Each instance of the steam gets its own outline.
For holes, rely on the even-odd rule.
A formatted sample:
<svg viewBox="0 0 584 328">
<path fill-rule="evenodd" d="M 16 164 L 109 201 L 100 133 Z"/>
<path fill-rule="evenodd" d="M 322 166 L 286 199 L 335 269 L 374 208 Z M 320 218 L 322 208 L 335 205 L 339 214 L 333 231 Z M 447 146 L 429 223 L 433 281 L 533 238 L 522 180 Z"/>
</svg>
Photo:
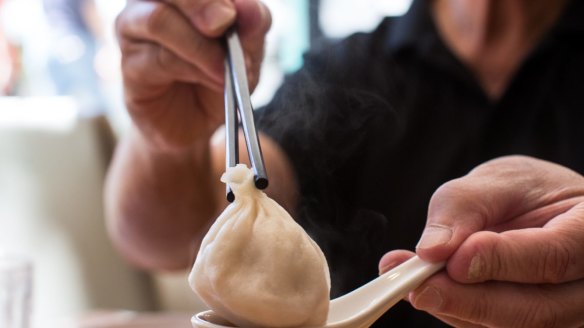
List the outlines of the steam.
<svg viewBox="0 0 584 328">
<path fill-rule="evenodd" d="M 386 148 L 394 144 L 400 129 L 396 113 L 384 97 L 358 86 L 339 86 L 333 81 L 324 79 L 322 73 L 328 69 L 326 63 L 320 63 L 324 65 L 315 70 L 308 68 L 288 77 L 269 105 L 258 112 L 258 126 L 280 144 L 291 159 L 299 181 L 301 198 L 296 219 L 318 243 L 328 258 L 333 286 L 331 293 L 333 297 L 344 293 L 362 283 L 365 277 L 377 274 L 377 267 L 366 261 L 363 252 L 381 256 L 381 250 L 387 250 L 384 240 L 389 225 L 386 216 L 369 208 L 359 208 L 357 195 L 366 194 L 363 183 L 364 163 L 376 158 L 380 143 Z M 380 131 L 384 131 L 383 140 L 379 140 Z"/>
</svg>

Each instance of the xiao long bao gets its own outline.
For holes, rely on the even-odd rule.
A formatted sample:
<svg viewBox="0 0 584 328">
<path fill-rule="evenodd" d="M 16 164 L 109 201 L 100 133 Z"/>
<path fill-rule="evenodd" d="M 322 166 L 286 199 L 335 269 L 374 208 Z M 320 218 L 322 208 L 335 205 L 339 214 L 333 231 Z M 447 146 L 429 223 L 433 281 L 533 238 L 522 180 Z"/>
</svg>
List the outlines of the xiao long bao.
<svg viewBox="0 0 584 328">
<path fill-rule="evenodd" d="M 235 196 L 235 201 L 227 207 L 217 219 L 203 240 L 195 263 L 189 277 L 190 285 L 203 301 L 220 316 L 241 327 L 290 327 L 323 325 L 326 321 L 329 307 L 330 279 L 327 262 L 319 247 L 282 207 L 260 190 L 255 189 L 253 172 L 241 163 L 236 166 L 228 169 L 220 179 L 230 186 Z"/>
</svg>

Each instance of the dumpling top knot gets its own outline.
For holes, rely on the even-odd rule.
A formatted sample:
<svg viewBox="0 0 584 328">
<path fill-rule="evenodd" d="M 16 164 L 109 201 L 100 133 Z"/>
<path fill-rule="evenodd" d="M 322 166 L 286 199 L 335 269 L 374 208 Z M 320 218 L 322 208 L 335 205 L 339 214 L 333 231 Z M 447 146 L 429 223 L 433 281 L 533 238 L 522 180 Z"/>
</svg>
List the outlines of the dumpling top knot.
<svg viewBox="0 0 584 328">
<path fill-rule="evenodd" d="M 255 177 L 253 171 L 247 168 L 246 164 L 238 164 L 234 167 L 228 167 L 221 177 L 221 181 L 230 186 L 235 196 L 235 200 L 241 197 L 257 197 L 256 193 L 260 192 L 255 186 Z"/>
</svg>

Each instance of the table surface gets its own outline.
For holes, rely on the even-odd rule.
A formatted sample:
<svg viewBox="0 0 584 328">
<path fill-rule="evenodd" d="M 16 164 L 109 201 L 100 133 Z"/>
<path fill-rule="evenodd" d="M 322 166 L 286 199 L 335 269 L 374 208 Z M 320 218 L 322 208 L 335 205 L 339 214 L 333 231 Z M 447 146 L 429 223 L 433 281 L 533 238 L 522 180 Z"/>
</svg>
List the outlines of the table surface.
<svg viewBox="0 0 584 328">
<path fill-rule="evenodd" d="M 96 311 L 82 315 L 74 319 L 66 326 L 80 328 L 148 328 L 153 327 L 162 328 L 192 328 L 190 321 L 192 314 L 180 313 L 152 312 L 142 313 L 144 312 L 120 311 Z"/>
</svg>

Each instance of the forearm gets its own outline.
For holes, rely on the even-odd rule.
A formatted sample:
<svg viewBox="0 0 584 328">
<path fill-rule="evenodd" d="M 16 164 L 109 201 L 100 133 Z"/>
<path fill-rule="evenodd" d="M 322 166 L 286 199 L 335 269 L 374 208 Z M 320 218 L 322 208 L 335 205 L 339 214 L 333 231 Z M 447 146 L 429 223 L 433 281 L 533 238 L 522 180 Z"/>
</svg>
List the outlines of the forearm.
<svg viewBox="0 0 584 328">
<path fill-rule="evenodd" d="M 220 184 L 212 167 L 208 142 L 204 142 L 185 153 L 161 153 L 150 148 L 136 131 L 121 142 L 108 175 L 105 199 L 109 232 L 114 243 L 122 253 L 132 262 L 142 267 L 153 269 L 176 269 L 185 268 L 191 264 L 197 244 L 218 211 L 217 195 Z"/>
</svg>

